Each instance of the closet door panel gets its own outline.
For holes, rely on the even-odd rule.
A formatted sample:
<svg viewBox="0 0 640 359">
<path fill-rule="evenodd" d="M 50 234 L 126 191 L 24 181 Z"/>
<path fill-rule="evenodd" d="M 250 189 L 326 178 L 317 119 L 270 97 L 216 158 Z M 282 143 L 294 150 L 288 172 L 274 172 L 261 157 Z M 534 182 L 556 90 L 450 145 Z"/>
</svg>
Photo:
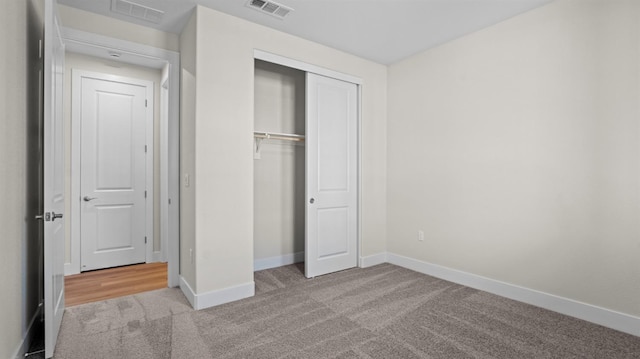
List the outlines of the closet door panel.
<svg viewBox="0 0 640 359">
<path fill-rule="evenodd" d="M 306 224 L 305 276 L 312 277 L 350 268 L 357 266 L 357 120 L 358 112 L 357 85 L 350 83 L 314 74 L 307 73 L 306 138 L 306 182 L 307 199 Z"/>
<path fill-rule="evenodd" d="M 349 230 L 348 226 L 349 218 L 348 219 L 349 212 L 348 207 L 326 208 L 317 211 L 317 217 L 318 229 L 317 236 L 323 240 L 318 242 L 317 255 L 317 259 L 326 259 L 330 257 L 343 255 L 348 253 L 349 247 Z"/>
<path fill-rule="evenodd" d="M 350 118 L 349 107 L 349 88 L 337 88 L 327 84 L 319 83 L 317 89 L 317 102 L 325 105 L 317 107 L 317 121 L 318 161 L 318 191 L 326 193 L 347 191 L 349 186 L 349 122 Z"/>
</svg>

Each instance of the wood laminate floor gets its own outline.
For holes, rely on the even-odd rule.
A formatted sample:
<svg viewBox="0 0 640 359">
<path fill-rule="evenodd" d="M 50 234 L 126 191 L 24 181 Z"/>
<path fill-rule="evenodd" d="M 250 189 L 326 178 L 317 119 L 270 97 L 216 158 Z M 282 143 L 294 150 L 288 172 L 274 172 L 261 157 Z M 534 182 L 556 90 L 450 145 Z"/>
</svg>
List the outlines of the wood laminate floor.
<svg viewBox="0 0 640 359">
<path fill-rule="evenodd" d="M 65 306 L 69 307 L 81 304 L 109 299 L 167 287 L 167 263 L 146 263 L 86 272 L 80 274 L 67 276 L 65 278 Z"/>
</svg>

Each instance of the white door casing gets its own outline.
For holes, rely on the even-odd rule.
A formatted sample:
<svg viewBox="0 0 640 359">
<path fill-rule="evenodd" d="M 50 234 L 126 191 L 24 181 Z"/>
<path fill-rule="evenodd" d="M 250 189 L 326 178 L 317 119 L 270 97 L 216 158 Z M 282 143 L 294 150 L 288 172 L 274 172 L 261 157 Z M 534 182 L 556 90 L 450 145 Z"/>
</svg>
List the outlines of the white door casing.
<svg viewBox="0 0 640 359">
<path fill-rule="evenodd" d="M 65 182 L 64 167 L 64 132 L 63 111 L 64 45 L 60 36 L 58 22 L 55 12 L 55 1 L 49 0 L 45 2 L 44 81 L 44 97 L 43 101 L 44 135 L 43 153 L 44 165 L 44 213 L 42 217 L 44 221 L 44 305 L 45 327 L 45 357 L 49 358 L 53 355 L 64 311 L 65 294 L 64 289 L 65 228 L 63 213 L 64 209 L 64 186 Z"/>
<path fill-rule="evenodd" d="M 153 207 L 147 200 L 153 190 L 147 186 L 147 164 L 153 147 L 152 136 L 146 136 L 153 128 L 153 84 L 148 81 L 130 79 L 118 76 L 74 70 L 74 90 L 79 91 L 81 131 L 80 142 L 80 184 L 81 234 L 81 271 L 145 262 L 147 258 L 146 241 L 153 241 L 148 233 L 154 227 L 148 226 L 147 218 Z"/>
<path fill-rule="evenodd" d="M 354 267 L 358 264 L 357 248 L 358 244 L 358 104 L 358 88 L 355 84 L 307 72 L 306 137 L 306 188 L 307 194 L 306 221 L 305 275 L 309 278 Z"/>
</svg>

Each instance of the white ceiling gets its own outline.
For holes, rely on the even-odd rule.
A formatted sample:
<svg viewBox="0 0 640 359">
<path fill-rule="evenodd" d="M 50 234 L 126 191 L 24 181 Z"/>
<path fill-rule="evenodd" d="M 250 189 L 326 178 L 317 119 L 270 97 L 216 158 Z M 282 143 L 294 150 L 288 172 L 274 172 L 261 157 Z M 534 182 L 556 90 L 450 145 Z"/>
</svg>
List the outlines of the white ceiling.
<svg viewBox="0 0 640 359">
<path fill-rule="evenodd" d="M 158 25 L 111 12 L 111 0 L 58 0 L 58 3 L 174 33 L 180 33 L 196 3 L 235 16 L 319 43 L 383 64 L 390 64 L 427 49 L 486 27 L 545 4 L 554 0 L 274 0 L 295 10 L 282 20 L 246 7 L 247 0 L 128 0 L 142 5 L 165 11 L 163 21 Z"/>
</svg>

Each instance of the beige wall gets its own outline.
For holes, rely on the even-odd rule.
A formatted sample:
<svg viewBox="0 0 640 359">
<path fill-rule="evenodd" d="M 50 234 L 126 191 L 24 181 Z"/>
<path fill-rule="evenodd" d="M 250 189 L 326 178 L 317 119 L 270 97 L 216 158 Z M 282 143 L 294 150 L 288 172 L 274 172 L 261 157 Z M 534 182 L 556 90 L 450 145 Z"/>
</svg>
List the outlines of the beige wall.
<svg viewBox="0 0 640 359">
<path fill-rule="evenodd" d="M 0 47 L 2 51 L 0 58 L 0 77 L 2 81 L 0 88 L 0 108 L 2 115 L 0 122 L 0 202 L 0 221 L 2 249 L 0 253 L 0 271 L 3 275 L 0 297 L 0 358 L 10 358 L 21 353 L 21 345 L 26 336 L 26 331 L 38 307 L 42 277 L 38 261 L 42 253 L 40 225 L 34 218 L 40 206 L 37 193 L 41 167 L 37 160 L 39 141 L 37 135 L 41 117 L 38 112 L 39 72 L 42 68 L 42 61 L 38 55 L 38 41 L 42 39 L 43 17 L 43 1 L 10 0 L 3 3 L 3 8 L 0 12 Z"/>
<path fill-rule="evenodd" d="M 101 35 L 130 41 L 146 45 L 173 51 L 179 51 L 179 36 L 175 34 L 161 31 L 147 27 L 116 19 L 71 7 L 62 5 L 58 5 L 61 26 Z"/>
<path fill-rule="evenodd" d="M 254 170 L 254 227 L 253 231 L 254 245 L 254 260 L 294 254 L 305 250 L 305 151 L 304 142 L 297 142 L 274 140 L 263 140 L 260 146 L 260 159 L 253 160 Z M 305 72 L 261 61 L 256 61 L 254 87 L 254 130 L 280 133 L 305 134 L 305 76 Z"/>
<path fill-rule="evenodd" d="M 159 133 L 160 109 L 160 94 L 161 70 L 142 67 L 75 53 L 66 52 L 65 57 L 64 109 L 65 127 L 65 138 L 72 140 L 66 142 L 65 168 L 66 184 L 66 194 L 65 213 L 71 213 L 71 185 L 72 181 L 71 174 L 71 145 L 73 140 L 71 136 L 72 106 L 72 78 L 74 70 L 82 70 L 114 75 L 150 81 L 154 84 L 154 167 L 154 226 L 153 231 L 154 251 L 161 251 L 160 240 L 160 153 L 159 149 L 160 141 Z M 69 263 L 71 259 L 71 219 L 65 222 L 66 228 L 66 249 L 65 262 Z"/>
<path fill-rule="evenodd" d="M 27 21 L 25 1 L 12 0 L 5 4 L 5 8 L 0 14 L 0 43 L 4 53 L 0 60 L 0 76 L 3 80 L 3 84 L 0 88 L 0 108 L 2 108 L 4 118 L 0 123 L 0 166 L 3 170 L 1 192 L 3 204 L 0 208 L 0 222 L 3 229 L 3 249 L 0 253 L 0 268 L 6 275 L 3 281 L 3 288 L 0 292 L 0 316 L 2 320 L 0 327 L 0 358 L 10 358 L 22 339 L 23 331 L 21 274 L 23 269 L 22 264 L 22 242 L 24 238 L 24 219 L 26 208 L 24 199 L 26 177 L 25 168 L 26 116 L 26 91 L 23 80 L 26 75 L 26 29 L 24 25 Z"/>
<path fill-rule="evenodd" d="M 640 133 L 639 129 L 640 71 L 640 1 L 589 1 L 563 0 L 551 4 L 399 62 L 389 68 L 388 167 L 388 248 L 390 252 L 633 315 L 640 316 L 640 206 Z M 417 241 L 417 230 L 425 230 L 425 242 Z"/>
<path fill-rule="evenodd" d="M 362 117 L 362 256 L 386 251 L 386 199 L 382 193 L 386 193 L 386 67 L 323 46 L 199 6 L 196 13 L 196 81 L 194 154 L 196 174 L 192 181 L 196 186 L 195 203 L 183 203 L 183 208 L 195 206 L 196 284 L 198 294 L 253 282 L 253 142 L 254 70 L 253 49 L 259 49 L 363 78 Z"/>
<path fill-rule="evenodd" d="M 196 122 L 195 118 L 196 104 L 196 30 L 197 18 L 194 14 L 183 30 L 180 40 L 181 65 L 180 112 L 180 174 L 179 178 L 180 184 L 180 275 L 191 287 L 197 293 L 195 258 L 193 254 L 197 247 L 195 232 L 196 226 L 195 206 L 196 202 L 196 191 L 195 144 Z M 187 186 L 187 176 L 189 177 Z"/>
</svg>

